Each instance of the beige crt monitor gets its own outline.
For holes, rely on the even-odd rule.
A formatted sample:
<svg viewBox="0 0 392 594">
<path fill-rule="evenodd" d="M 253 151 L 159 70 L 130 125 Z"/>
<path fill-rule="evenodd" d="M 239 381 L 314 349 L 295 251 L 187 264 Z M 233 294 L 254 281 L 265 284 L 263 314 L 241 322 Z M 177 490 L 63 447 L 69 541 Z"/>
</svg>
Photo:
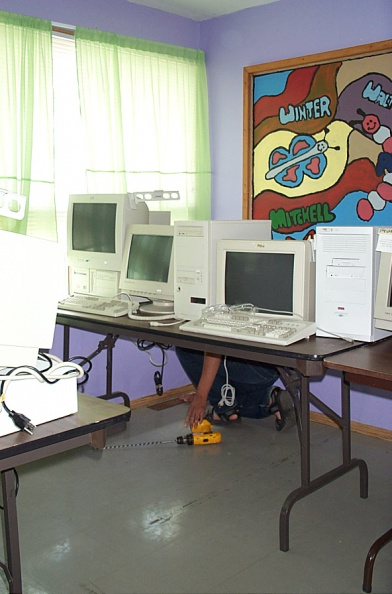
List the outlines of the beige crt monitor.
<svg viewBox="0 0 392 594">
<path fill-rule="evenodd" d="M 128 226 L 124 247 L 124 251 L 120 279 L 120 290 L 132 297 L 140 297 L 148 300 L 147 304 L 143 302 L 139 307 L 139 311 L 148 314 L 169 314 L 174 312 L 174 274 L 173 239 L 174 229 L 172 225 L 136 224 Z"/>
<path fill-rule="evenodd" d="M 216 289 L 217 303 L 224 303 L 228 305 L 235 305 L 250 303 L 258 308 L 261 313 L 294 317 L 314 322 L 315 308 L 315 266 L 311 241 L 301 240 L 290 241 L 282 240 L 219 240 L 217 248 L 217 285 Z"/>
<path fill-rule="evenodd" d="M 149 220 L 148 206 L 144 202 L 136 203 L 130 194 L 76 194 L 69 197 L 67 220 L 67 255 L 69 270 L 69 292 L 102 296 L 115 298 L 119 291 L 119 281 L 125 240 L 127 229 L 130 224 L 147 224 Z"/>
<path fill-rule="evenodd" d="M 382 329 L 392 331 L 392 253 L 386 252 L 382 252 L 380 258 L 378 282 L 377 284 L 375 306 L 374 314 L 375 320 L 375 327 Z"/>
</svg>

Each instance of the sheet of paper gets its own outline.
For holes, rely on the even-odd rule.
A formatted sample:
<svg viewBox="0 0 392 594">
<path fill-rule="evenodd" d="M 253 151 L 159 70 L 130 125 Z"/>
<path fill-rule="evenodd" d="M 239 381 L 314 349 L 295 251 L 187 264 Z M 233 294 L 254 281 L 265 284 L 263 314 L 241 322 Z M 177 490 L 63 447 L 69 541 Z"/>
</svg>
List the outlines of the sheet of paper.
<svg viewBox="0 0 392 594">
<path fill-rule="evenodd" d="M 392 253 L 392 226 L 387 228 L 380 228 L 378 236 L 378 240 L 376 250 L 382 252 L 387 252 Z"/>
</svg>

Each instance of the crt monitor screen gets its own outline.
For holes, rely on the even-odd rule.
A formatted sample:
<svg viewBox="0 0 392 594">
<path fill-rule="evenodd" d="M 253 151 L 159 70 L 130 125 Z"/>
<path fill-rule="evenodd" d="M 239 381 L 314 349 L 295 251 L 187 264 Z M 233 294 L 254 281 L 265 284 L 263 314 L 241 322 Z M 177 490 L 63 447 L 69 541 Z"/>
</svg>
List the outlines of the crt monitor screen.
<svg viewBox="0 0 392 594">
<path fill-rule="evenodd" d="M 260 240 L 219 240 L 217 247 L 217 304 L 236 305 L 250 303 L 261 310 L 260 313 L 295 316 L 310 321 L 314 321 L 315 289 L 315 274 L 312 247 L 310 241 Z"/>
<path fill-rule="evenodd" d="M 79 251 L 94 252 L 115 253 L 116 247 L 116 217 L 117 205 L 114 203 L 73 203 L 72 222 L 72 248 Z"/>
<path fill-rule="evenodd" d="M 165 313 L 174 309 L 174 280 L 173 249 L 174 227 L 170 225 L 150 225 L 130 225 L 126 236 L 120 280 L 120 289 L 129 295 L 148 299 L 151 303 L 147 305 L 140 306 L 141 311 L 156 313 Z"/>
<path fill-rule="evenodd" d="M 169 236 L 145 234 L 135 234 L 132 239 L 131 250 L 130 248 L 127 269 L 127 278 L 143 281 L 164 282 L 165 284 L 168 280 L 173 241 L 173 237 Z"/>
<path fill-rule="evenodd" d="M 231 305 L 236 305 L 246 303 L 251 303 L 256 306 L 270 311 L 293 312 L 293 289 L 294 255 L 285 253 L 227 252 L 226 259 L 225 292 L 226 302 Z"/>
<path fill-rule="evenodd" d="M 80 268 L 116 271 L 120 272 L 121 268 L 124 243 L 127 229 L 130 224 L 138 223 L 149 223 L 149 214 L 147 205 L 143 203 L 133 204 L 128 194 L 81 194 L 79 195 L 70 195 L 68 207 L 67 226 L 67 247 L 68 265 L 74 268 Z"/>
</svg>

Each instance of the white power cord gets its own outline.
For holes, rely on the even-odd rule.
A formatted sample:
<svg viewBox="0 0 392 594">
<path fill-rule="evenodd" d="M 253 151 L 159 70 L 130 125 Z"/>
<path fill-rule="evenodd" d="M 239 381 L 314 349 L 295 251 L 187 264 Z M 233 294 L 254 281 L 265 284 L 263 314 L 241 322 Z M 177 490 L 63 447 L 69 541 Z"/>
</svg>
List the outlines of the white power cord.
<svg viewBox="0 0 392 594">
<path fill-rule="evenodd" d="M 230 407 L 234 406 L 235 400 L 235 389 L 229 382 L 226 355 L 223 362 L 226 375 L 226 382 L 221 388 L 221 399 L 218 404 L 219 407 L 226 405 L 226 406 Z"/>
<path fill-rule="evenodd" d="M 161 322 L 151 321 L 149 325 L 153 327 L 158 326 L 172 326 L 178 324 L 180 324 L 186 321 L 185 319 L 179 319 L 172 322 Z"/>
<path fill-rule="evenodd" d="M 5 402 L 6 392 L 12 381 L 31 379 L 36 379 L 41 383 L 45 382 L 52 385 L 62 379 L 75 378 L 79 378 L 84 376 L 84 371 L 78 364 L 71 362 L 64 362 L 51 354 L 40 355 L 41 360 L 46 361 L 50 366 L 42 370 L 30 366 L 24 365 L 13 368 L 5 368 L 1 369 L 0 378 L 1 385 L 0 412 L 4 409 L 17 427 L 22 431 L 32 434 L 35 428 L 31 420 L 23 414 L 10 409 Z"/>
<path fill-rule="evenodd" d="M 354 343 L 355 341 L 354 339 L 342 335 L 320 327 L 321 326 L 317 326 L 317 329 L 330 335 L 330 337 L 342 339 L 343 340 L 350 343 Z"/>
<path fill-rule="evenodd" d="M 168 314 L 145 315 L 142 314 L 140 315 L 132 313 L 128 313 L 128 318 L 135 320 L 142 321 L 149 321 L 149 322 L 153 321 L 172 320 L 174 317 L 174 313 Z"/>
<path fill-rule="evenodd" d="M 27 366 L 23 366 L 17 367 L 5 375 L 0 375 L 0 382 L 3 377 L 3 383 L 2 398 L 4 399 L 7 390 L 11 381 L 19 380 L 23 380 L 35 378 L 42 383 L 44 382 L 53 383 L 62 379 L 67 379 L 75 377 L 80 378 L 84 376 L 84 371 L 81 366 L 73 362 L 64 362 L 52 355 L 47 355 L 45 356 L 53 362 L 50 368 L 42 371 L 33 367 Z"/>
</svg>

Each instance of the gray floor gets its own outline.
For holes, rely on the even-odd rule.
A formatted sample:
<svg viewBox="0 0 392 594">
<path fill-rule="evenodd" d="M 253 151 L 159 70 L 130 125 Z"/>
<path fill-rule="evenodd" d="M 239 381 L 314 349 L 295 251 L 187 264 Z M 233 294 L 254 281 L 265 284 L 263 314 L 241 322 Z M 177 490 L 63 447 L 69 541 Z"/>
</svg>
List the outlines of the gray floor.
<svg viewBox="0 0 392 594">
<path fill-rule="evenodd" d="M 221 428 L 222 444 L 203 446 L 181 446 L 174 443 L 112 449 L 98 452 L 87 447 L 20 468 L 18 503 L 24 594 L 243 593 L 362 593 L 363 561 L 372 542 L 392 525 L 392 443 L 357 435 L 353 435 L 353 455 L 365 458 L 369 465 L 370 491 L 368 500 L 360 500 L 357 470 L 297 503 L 292 510 L 290 525 L 290 550 L 286 553 L 279 551 L 278 522 L 281 505 L 290 491 L 299 486 L 299 455 L 296 429 L 281 434 L 274 430 L 273 418 L 261 421 L 243 420 L 241 424 Z M 187 432 L 183 427 L 186 404 L 160 411 L 142 409 L 135 411 L 125 431 L 116 431 L 109 436 L 108 446 L 172 439 Z M 313 466 L 315 474 L 328 469 L 328 463 L 338 461 L 340 446 L 337 429 L 312 423 Z M 382 549 L 376 561 L 373 579 L 373 593 L 392 593 L 392 544 Z M 8 592 L 1 570 L 0 593 Z"/>
</svg>

